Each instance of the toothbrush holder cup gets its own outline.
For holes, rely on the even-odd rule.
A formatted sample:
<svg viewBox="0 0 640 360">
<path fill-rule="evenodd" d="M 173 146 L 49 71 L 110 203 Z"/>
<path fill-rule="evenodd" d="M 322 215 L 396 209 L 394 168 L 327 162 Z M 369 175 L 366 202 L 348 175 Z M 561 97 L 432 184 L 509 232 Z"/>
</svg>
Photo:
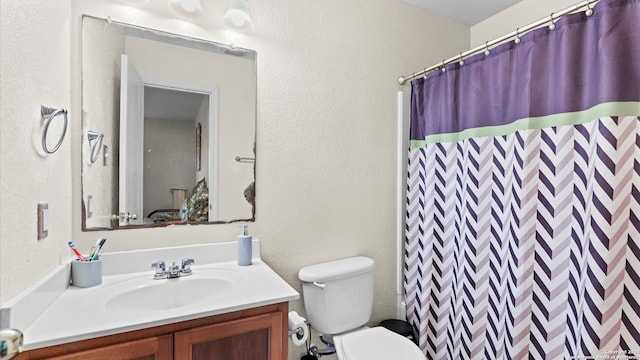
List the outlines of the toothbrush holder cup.
<svg viewBox="0 0 640 360">
<path fill-rule="evenodd" d="M 98 285 L 102 283 L 102 260 L 98 259 L 93 261 L 87 261 L 83 262 L 78 259 L 74 259 L 71 264 L 71 285 L 84 288 Z"/>
</svg>

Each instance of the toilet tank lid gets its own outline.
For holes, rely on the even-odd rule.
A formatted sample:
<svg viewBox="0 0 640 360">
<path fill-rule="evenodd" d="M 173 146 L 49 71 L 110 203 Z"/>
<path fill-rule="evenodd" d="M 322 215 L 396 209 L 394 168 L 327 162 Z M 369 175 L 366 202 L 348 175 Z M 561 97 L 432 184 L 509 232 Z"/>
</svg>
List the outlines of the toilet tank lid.
<svg viewBox="0 0 640 360">
<path fill-rule="evenodd" d="M 321 282 L 339 279 L 373 271 L 374 265 L 373 259 L 367 257 L 359 256 L 321 263 L 301 268 L 298 274 L 298 278 L 304 282 Z"/>
</svg>

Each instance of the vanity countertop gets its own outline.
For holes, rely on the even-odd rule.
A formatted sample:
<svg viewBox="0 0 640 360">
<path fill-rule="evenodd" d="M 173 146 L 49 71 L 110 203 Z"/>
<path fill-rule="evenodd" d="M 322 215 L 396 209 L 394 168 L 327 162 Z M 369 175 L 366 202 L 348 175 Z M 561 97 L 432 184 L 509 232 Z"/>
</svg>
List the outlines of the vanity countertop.
<svg viewBox="0 0 640 360">
<path fill-rule="evenodd" d="M 249 266 L 238 266 L 235 259 L 236 243 L 227 243 L 107 254 L 103 254 L 103 284 L 89 288 L 67 287 L 23 329 L 24 337 L 23 351 L 38 348 L 173 323 L 298 299 L 300 295 L 259 258 L 259 240 L 253 240 L 254 253 L 253 264 Z M 153 271 L 150 267 L 151 262 L 163 260 L 169 264 L 187 257 L 193 257 L 196 262 L 192 267 L 194 279 L 207 274 L 228 272 L 235 279 L 242 279 L 230 294 L 218 296 L 212 300 L 195 302 L 186 306 L 148 311 L 124 310 L 120 309 L 116 311 L 105 306 L 102 295 L 114 286 L 122 287 L 129 281 L 137 279 L 153 279 Z M 150 280 L 153 281 L 174 281 L 178 279 Z M 17 304 L 17 308 L 25 308 L 26 304 Z M 18 316 L 20 312 L 15 312 L 13 317 Z M 133 258 L 138 265 L 132 265 Z"/>
</svg>

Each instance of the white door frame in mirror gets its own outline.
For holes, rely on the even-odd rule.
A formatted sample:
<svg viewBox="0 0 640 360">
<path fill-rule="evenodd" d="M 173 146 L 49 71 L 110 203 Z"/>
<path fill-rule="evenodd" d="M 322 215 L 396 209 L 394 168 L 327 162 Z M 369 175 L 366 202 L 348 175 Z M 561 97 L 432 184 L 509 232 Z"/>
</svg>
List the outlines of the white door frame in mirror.
<svg viewBox="0 0 640 360">
<path fill-rule="evenodd" d="M 219 121 L 218 117 L 219 109 L 219 87 L 213 87 L 154 77 L 147 77 L 143 73 L 142 78 L 145 87 L 153 87 L 200 94 L 207 96 L 209 102 L 208 123 L 209 121 L 208 132 L 208 171 L 207 175 L 208 179 L 207 183 L 209 194 L 209 206 L 208 221 L 217 221 L 218 217 L 218 201 L 219 165 L 218 156 L 219 152 L 218 147 L 218 127 Z"/>
<path fill-rule="evenodd" d="M 143 192 L 144 156 L 143 141 L 138 141 L 144 136 L 144 82 L 136 67 L 129 59 L 127 55 L 121 54 L 121 75 L 122 85 L 120 89 L 120 98 L 121 102 L 120 113 L 121 124 L 120 129 L 119 180 L 119 213 L 118 220 L 120 226 L 143 223 Z"/>
</svg>

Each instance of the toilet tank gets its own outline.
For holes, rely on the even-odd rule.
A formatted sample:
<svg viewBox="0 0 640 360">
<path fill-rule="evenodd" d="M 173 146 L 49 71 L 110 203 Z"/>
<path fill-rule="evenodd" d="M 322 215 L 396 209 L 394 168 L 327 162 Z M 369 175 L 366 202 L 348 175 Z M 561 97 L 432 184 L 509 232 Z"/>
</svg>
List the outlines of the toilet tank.
<svg viewBox="0 0 640 360">
<path fill-rule="evenodd" d="M 305 267 L 299 271 L 298 276 L 303 285 L 303 297 L 307 318 L 311 326 L 320 333 L 327 334 L 336 334 L 355 329 L 364 325 L 370 320 L 373 304 L 374 276 L 374 261 L 367 257 L 353 257 L 344 259 L 322 263 Z"/>
</svg>

